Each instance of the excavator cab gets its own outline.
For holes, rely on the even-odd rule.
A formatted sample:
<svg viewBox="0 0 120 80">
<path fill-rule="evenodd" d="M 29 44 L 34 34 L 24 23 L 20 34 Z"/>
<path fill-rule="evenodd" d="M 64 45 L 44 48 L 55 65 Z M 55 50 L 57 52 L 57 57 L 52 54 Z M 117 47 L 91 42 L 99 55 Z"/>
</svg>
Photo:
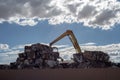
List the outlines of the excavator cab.
<svg viewBox="0 0 120 80">
<path fill-rule="evenodd" d="M 53 51 L 54 52 L 58 52 L 58 48 L 56 47 L 52 47 Z"/>
</svg>

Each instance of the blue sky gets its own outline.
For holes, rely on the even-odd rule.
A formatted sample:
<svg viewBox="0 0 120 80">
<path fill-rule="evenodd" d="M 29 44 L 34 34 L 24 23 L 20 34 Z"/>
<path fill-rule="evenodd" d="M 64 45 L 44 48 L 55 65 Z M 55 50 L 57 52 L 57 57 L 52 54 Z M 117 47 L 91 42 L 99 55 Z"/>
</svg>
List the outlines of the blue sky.
<svg viewBox="0 0 120 80">
<path fill-rule="evenodd" d="M 79 23 L 75 23 L 71 24 L 66 23 L 55 25 L 51 25 L 47 23 L 49 22 L 45 21 L 42 21 L 40 22 L 36 25 L 31 27 L 29 26 L 22 26 L 15 24 L 11 24 L 4 22 L 6 23 L 0 24 L 0 43 L 5 44 L 9 44 L 11 47 L 22 44 L 39 43 L 49 43 L 56 38 L 61 34 L 67 30 L 68 29 L 72 30 L 74 33 L 79 43 L 80 44 L 92 42 L 96 43 L 98 45 L 102 45 L 115 43 L 119 43 L 120 41 L 120 36 L 119 38 L 120 31 L 120 27 L 119 27 L 120 25 L 115 25 L 115 27 L 109 30 L 102 30 L 98 28 L 93 29 L 93 28 L 86 27 Z M 63 44 L 68 45 L 72 43 L 68 40 L 67 36 L 66 38 L 64 38 L 60 41 L 57 43 L 55 44 Z"/>
<path fill-rule="evenodd" d="M 6 63 L 9 61 L 15 60 L 17 56 L 15 56 L 10 59 L 7 57 L 9 53 L 10 54 L 17 55 L 15 54 L 21 52 L 21 48 L 23 50 L 24 46 L 29 44 L 40 43 L 46 43 L 48 44 L 64 32 L 69 29 L 73 31 L 78 41 L 78 43 L 84 45 L 84 44 L 89 46 L 90 45 L 97 47 L 101 50 L 106 51 L 102 49 L 104 49 L 104 46 L 107 51 L 109 51 L 108 47 L 112 50 L 120 52 L 119 47 L 120 49 L 120 36 L 119 38 L 120 30 L 120 1 L 118 0 L 33 0 L 4 0 L 0 0 L 0 55 L 1 53 L 0 59 L 0 63 Z M 71 45 L 70 39 L 66 37 L 55 44 L 57 45 Z"/>
</svg>

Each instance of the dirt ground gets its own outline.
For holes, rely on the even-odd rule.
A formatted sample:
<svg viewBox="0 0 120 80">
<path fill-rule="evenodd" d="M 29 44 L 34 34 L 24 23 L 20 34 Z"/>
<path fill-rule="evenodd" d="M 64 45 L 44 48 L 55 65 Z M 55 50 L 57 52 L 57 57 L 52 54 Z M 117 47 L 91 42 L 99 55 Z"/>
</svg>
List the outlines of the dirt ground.
<svg viewBox="0 0 120 80">
<path fill-rule="evenodd" d="M 101 69 L 98 68 L 94 69 L 51 69 L 35 70 L 0 70 L 0 80 L 120 80 L 120 69 Z"/>
</svg>

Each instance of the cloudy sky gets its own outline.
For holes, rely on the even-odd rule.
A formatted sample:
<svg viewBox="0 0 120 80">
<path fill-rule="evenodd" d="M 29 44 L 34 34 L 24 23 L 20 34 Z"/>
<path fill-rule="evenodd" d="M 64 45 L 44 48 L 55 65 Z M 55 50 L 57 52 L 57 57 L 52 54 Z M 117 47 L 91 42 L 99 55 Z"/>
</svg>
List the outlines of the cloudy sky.
<svg viewBox="0 0 120 80">
<path fill-rule="evenodd" d="M 112 50 L 116 52 L 117 50 L 117 55 L 119 51 L 120 53 L 120 36 L 119 38 L 120 30 L 120 0 L 0 0 L 0 63 L 9 63 L 10 61 L 14 61 L 16 58 L 17 53 L 22 52 L 25 45 L 29 45 L 33 43 L 43 43 L 47 44 L 49 43 L 57 37 L 68 29 L 74 30 L 73 31 L 79 43 L 82 47 L 82 49 L 86 49 L 91 50 L 91 47 L 95 49 L 96 50 L 100 50 L 106 52 L 108 52 Z M 71 43 L 67 37 L 55 44 L 58 45 L 67 45 L 67 48 L 60 50 L 61 51 L 65 50 L 64 51 L 63 53 L 65 53 L 69 46 L 70 49 L 71 47 Z M 117 57 L 117 62 L 120 62 L 119 57 Z"/>
</svg>

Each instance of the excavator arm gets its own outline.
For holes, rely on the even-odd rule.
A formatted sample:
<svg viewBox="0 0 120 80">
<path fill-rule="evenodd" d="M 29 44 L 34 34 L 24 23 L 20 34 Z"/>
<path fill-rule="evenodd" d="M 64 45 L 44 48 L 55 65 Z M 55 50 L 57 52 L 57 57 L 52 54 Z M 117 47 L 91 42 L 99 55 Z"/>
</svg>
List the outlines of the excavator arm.
<svg viewBox="0 0 120 80">
<path fill-rule="evenodd" d="M 67 30 L 67 31 L 60 35 L 60 36 L 50 43 L 50 47 L 51 46 L 58 41 L 66 36 L 68 36 L 72 43 L 77 53 L 81 53 L 81 50 L 76 38 L 75 37 L 75 36 L 71 30 Z"/>
</svg>

